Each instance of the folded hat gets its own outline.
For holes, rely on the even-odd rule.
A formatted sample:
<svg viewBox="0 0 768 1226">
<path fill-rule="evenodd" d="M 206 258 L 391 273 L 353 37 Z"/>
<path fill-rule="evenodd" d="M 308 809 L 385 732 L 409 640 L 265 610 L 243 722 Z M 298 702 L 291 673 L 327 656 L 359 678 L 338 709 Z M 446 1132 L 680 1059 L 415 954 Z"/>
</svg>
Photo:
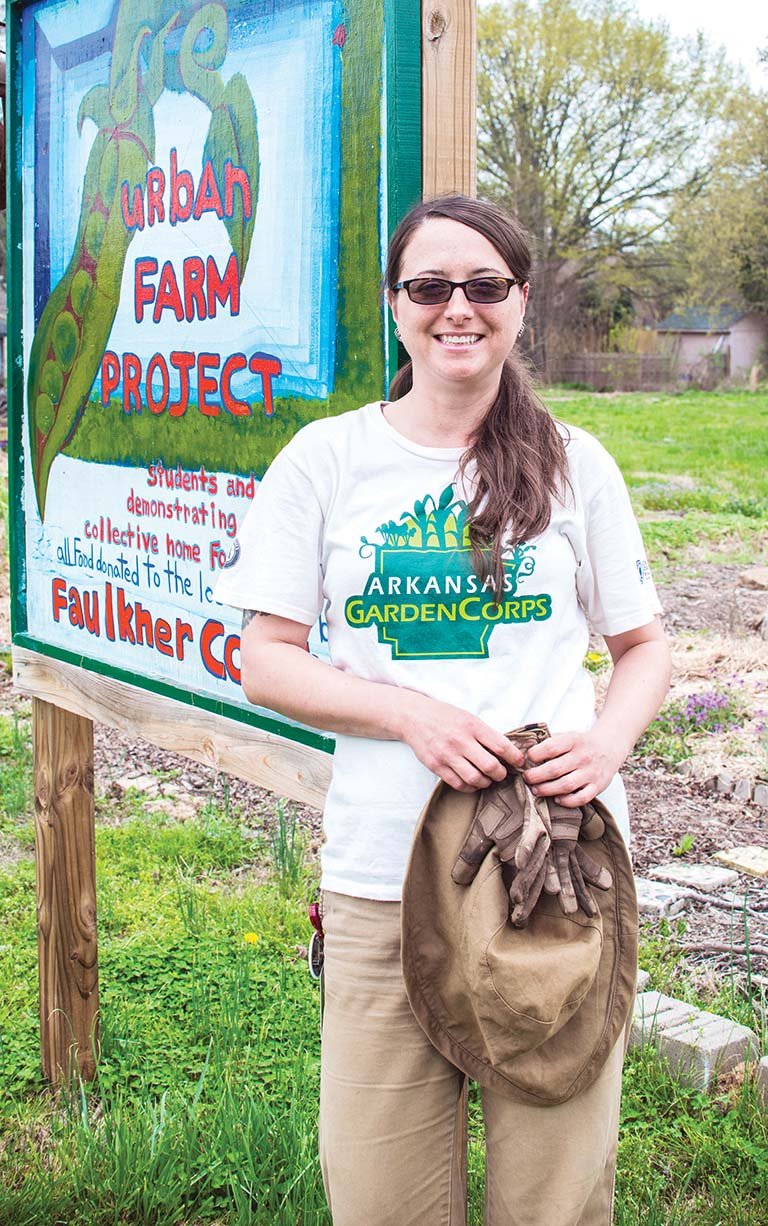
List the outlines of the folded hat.
<svg viewBox="0 0 768 1226">
<path fill-rule="evenodd" d="M 416 830 L 405 880 L 402 907 L 402 963 L 407 992 L 414 1014 L 436 1049 L 479 1083 L 528 1104 L 553 1105 L 566 1101 L 593 1082 L 626 1025 L 635 995 L 637 955 L 637 908 L 633 875 L 625 843 L 608 808 L 596 799 L 590 803 L 606 824 L 602 837 L 589 841 L 589 855 L 612 874 L 612 887 L 599 893 L 597 915 L 564 914 L 556 896 L 542 894 L 525 929 L 513 927 L 509 919 L 509 893 L 503 876 L 511 870 L 490 850 L 470 886 L 455 883 L 450 874 L 473 817 L 480 793 L 460 793 L 440 782 L 425 807 Z"/>
</svg>

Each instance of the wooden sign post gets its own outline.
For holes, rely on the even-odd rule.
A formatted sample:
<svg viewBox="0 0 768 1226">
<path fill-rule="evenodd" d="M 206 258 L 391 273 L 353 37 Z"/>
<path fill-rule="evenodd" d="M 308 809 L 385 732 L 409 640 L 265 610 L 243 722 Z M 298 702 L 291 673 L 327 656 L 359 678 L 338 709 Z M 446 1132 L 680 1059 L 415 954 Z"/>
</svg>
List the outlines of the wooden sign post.
<svg viewBox="0 0 768 1226">
<path fill-rule="evenodd" d="M 385 236 L 420 194 L 474 190 L 475 0 L 417 4 L 414 0 L 276 1 L 226 0 L 204 4 L 146 0 L 13 0 L 9 6 L 10 50 L 9 276 L 13 662 L 16 687 L 33 698 L 41 1044 L 44 1073 L 50 1079 L 93 1076 L 99 1044 L 93 765 L 93 720 L 320 808 L 330 775 L 331 739 L 246 703 L 239 689 L 239 625 L 211 596 L 216 573 L 237 555 L 236 528 L 269 461 L 303 423 L 381 396 L 398 360 L 388 323 L 375 309 Z M 325 655 L 323 619 L 310 636 L 310 650 Z"/>
</svg>

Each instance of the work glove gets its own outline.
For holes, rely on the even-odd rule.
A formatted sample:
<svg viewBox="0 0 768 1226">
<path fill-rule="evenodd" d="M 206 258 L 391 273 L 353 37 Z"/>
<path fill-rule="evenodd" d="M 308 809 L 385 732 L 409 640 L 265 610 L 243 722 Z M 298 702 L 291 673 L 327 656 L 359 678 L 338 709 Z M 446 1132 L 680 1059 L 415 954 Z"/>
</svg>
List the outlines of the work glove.
<svg viewBox="0 0 768 1226">
<path fill-rule="evenodd" d="M 549 814 L 545 803 L 537 802 L 519 773 L 512 771 L 504 782 L 492 786 L 478 794 L 475 813 L 467 835 L 452 870 L 452 878 L 457 884 L 468 885 L 475 877 L 486 855 L 495 847 L 502 865 L 502 873 L 510 895 L 510 920 L 516 928 L 525 926 L 546 882 L 556 891 L 559 887 L 556 875 L 546 861 L 550 845 Z"/>
<path fill-rule="evenodd" d="M 608 869 L 598 865 L 579 842 L 579 838 L 593 840 L 601 837 L 604 831 L 604 822 L 592 805 L 587 804 L 580 808 L 567 808 L 550 799 L 546 802 L 550 817 L 551 843 L 547 860 L 548 871 L 543 887 L 547 893 L 557 894 L 564 914 L 573 914 L 580 908 L 590 918 L 598 913 L 598 908 L 590 889 L 591 885 L 606 891 L 612 887 L 612 877 Z"/>
<path fill-rule="evenodd" d="M 549 817 L 545 806 L 539 806 L 519 773 L 511 771 L 506 779 L 478 793 L 474 816 L 453 868 L 451 876 L 457 884 L 468 885 L 475 877 L 481 864 L 491 849 L 495 847 L 502 864 L 514 865 L 516 882 L 519 877 L 518 896 L 527 883 L 532 883 L 543 869 L 550 844 Z"/>
</svg>

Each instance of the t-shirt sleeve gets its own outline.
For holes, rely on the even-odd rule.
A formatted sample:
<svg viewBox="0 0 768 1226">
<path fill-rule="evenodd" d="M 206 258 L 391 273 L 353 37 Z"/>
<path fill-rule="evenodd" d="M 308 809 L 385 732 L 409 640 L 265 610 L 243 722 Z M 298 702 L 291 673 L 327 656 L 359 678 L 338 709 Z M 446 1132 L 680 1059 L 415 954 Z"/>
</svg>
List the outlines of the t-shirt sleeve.
<svg viewBox="0 0 768 1226">
<path fill-rule="evenodd" d="M 256 491 L 252 502 L 238 531 L 235 562 L 222 572 L 214 590 L 215 600 L 240 609 L 252 609 L 284 617 L 306 625 L 313 625 L 323 608 L 321 556 L 324 515 L 317 492 L 293 445 L 289 444 L 273 461 Z"/>
<path fill-rule="evenodd" d="M 619 634 L 646 624 L 663 611 L 656 592 L 641 535 L 624 481 L 615 461 L 603 451 L 602 480 L 586 500 L 584 506 L 585 556 L 579 559 L 577 586 L 580 600 L 594 629 L 605 635 Z"/>
</svg>

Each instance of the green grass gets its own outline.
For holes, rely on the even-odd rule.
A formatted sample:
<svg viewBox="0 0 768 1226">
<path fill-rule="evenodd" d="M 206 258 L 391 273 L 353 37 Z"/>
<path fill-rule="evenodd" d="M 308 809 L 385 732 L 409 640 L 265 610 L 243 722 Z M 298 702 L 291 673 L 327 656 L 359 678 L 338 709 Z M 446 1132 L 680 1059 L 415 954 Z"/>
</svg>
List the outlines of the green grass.
<svg viewBox="0 0 768 1226">
<path fill-rule="evenodd" d="M 608 395 L 547 389 L 542 397 L 559 419 L 593 432 L 615 458 L 627 482 L 657 578 L 667 579 L 681 568 L 689 570 L 715 560 L 746 564 L 768 553 L 768 396 L 746 392 L 687 392 L 677 395 L 630 393 Z"/>
<path fill-rule="evenodd" d="M 0 719 L 0 829 L 5 818 L 13 821 L 30 808 L 32 795 L 31 773 L 32 753 L 29 723 L 16 715 L 11 719 Z"/>
<path fill-rule="evenodd" d="M 118 801 L 98 801 L 97 884 L 99 902 L 101 1045 L 96 1082 L 58 1097 L 46 1088 L 39 1073 L 34 878 L 28 809 L 5 821 L 5 840 L 15 839 L 17 856 L 0 866 L 0 929 L 7 934 L 0 955 L 0 1226 L 45 1226 L 73 1221 L 98 1226 L 128 1223 L 176 1226 L 329 1226 L 316 1155 L 320 998 L 306 971 L 303 951 L 310 934 L 305 902 L 316 893 L 316 868 L 305 859 L 304 837 L 289 809 L 278 810 L 272 836 L 256 836 L 233 805 L 208 803 L 196 819 L 179 822 L 161 813 L 147 814 L 141 796 L 126 794 Z M 749 1086 L 721 1101 L 680 1088 L 651 1053 L 632 1053 L 627 1064 L 618 1178 L 617 1223 L 632 1226 L 653 1222 L 734 1226 L 759 1221 L 765 1196 L 768 1127 Z M 660 989 L 693 990 L 681 976 L 677 929 L 643 934 L 643 957 Z M 481 1226 L 484 1155 L 478 1093 L 472 1090 L 470 1120 L 470 1223 Z M 9 719 L 0 719 L 3 745 L 20 734 Z M 749 1002 L 733 988 L 731 1003 L 742 1021 Z"/>
<path fill-rule="evenodd" d="M 594 393 L 574 393 L 563 396 L 554 391 L 543 396 L 557 417 L 588 430 L 598 436 L 614 457 L 642 505 L 649 509 L 693 509 L 731 511 L 749 516 L 768 508 L 768 396 L 746 392 L 688 392 L 678 395 L 631 393 L 597 397 Z M 673 495 L 675 477 L 692 484 Z"/>
</svg>

